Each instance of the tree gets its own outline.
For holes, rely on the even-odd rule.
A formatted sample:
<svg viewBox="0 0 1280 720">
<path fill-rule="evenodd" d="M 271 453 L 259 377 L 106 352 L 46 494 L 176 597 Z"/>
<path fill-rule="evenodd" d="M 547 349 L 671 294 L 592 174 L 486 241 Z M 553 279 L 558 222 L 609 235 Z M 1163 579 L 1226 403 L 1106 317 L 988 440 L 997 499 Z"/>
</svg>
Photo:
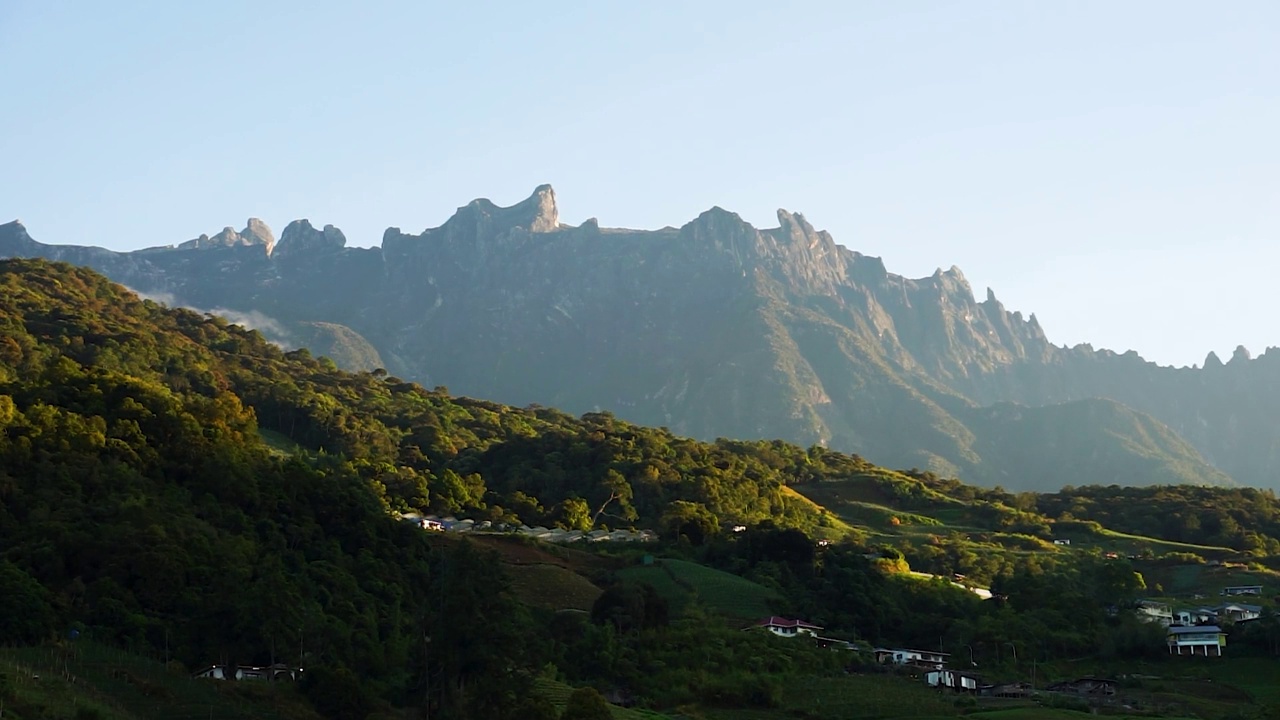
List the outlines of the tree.
<svg viewBox="0 0 1280 720">
<path fill-rule="evenodd" d="M 0 643 L 37 644 L 51 633 L 54 623 L 54 617 L 44 587 L 20 568 L 5 560 L 0 560 Z"/>
<path fill-rule="evenodd" d="M 662 518 L 662 530 L 669 538 L 678 539 L 683 536 L 693 545 L 701 545 L 719 530 L 718 519 L 702 504 L 688 501 L 678 500 L 670 503 Z"/>
<path fill-rule="evenodd" d="M 571 497 L 562 501 L 560 509 L 560 523 L 570 530 L 590 530 L 593 525 L 589 507 L 584 499 L 576 497 Z"/>
<path fill-rule="evenodd" d="M 609 494 L 592 517 L 592 526 L 598 523 L 600 517 L 612 503 L 617 502 L 621 513 L 620 518 L 626 521 L 634 521 L 637 517 L 637 513 L 632 505 L 633 491 L 630 485 L 622 474 L 613 469 L 609 469 L 601 486 Z"/>
<path fill-rule="evenodd" d="M 591 615 L 593 622 L 600 624 L 608 623 L 613 625 L 620 633 L 664 626 L 668 623 L 669 611 L 668 603 L 648 584 L 631 584 L 619 583 L 609 587 L 599 596 L 593 605 Z"/>
<path fill-rule="evenodd" d="M 576 689 L 570 694 L 565 708 L 560 716 L 560 720 L 612 720 L 612 715 L 608 705 L 604 698 L 595 688 L 585 687 Z"/>
<path fill-rule="evenodd" d="M 364 686 L 349 669 L 344 668 L 332 669 L 321 666 L 308 670 L 304 675 L 303 689 L 313 706 L 324 716 L 336 720 L 347 718 L 364 718 L 372 708 L 372 701 Z"/>
</svg>

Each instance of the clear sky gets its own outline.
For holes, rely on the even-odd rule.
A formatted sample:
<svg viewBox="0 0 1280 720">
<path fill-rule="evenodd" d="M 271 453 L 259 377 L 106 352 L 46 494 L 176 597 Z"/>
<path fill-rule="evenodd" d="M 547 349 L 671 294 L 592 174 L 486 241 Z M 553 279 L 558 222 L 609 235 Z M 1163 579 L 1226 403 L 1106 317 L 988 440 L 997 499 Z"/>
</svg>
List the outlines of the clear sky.
<svg viewBox="0 0 1280 720">
<path fill-rule="evenodd" d="M 1009 308 L 1036 313 L 1053 342 L 1138 351 L 1161 364 L 1200 364 L 1207 352 L 1280 345 L 1280 282 L 1280 2 L 1264 1 L 878 2 L 668 2 L 174 2 L 3 0 L 0 4 L 0 154 L 0 222 L 19 217 L 37 240 L 128 249 L 178 242 L 259 216 L 278 232 L 295 217 L 339 226 L 354 245 L 376 245 L 387 225 L 414 232 L 437 225 L 473 197 L 513 204 L 545 181 L 556 187 L 563 221 L 646 228 L 681 224 L 716 204 L 760 226 L 772 226 L 777 207 L 799 211 L 847 247 L 884 258 L 890 270 L 916 277 L 958 264 L 980 297 L 990 285 Z"/>
</svg>

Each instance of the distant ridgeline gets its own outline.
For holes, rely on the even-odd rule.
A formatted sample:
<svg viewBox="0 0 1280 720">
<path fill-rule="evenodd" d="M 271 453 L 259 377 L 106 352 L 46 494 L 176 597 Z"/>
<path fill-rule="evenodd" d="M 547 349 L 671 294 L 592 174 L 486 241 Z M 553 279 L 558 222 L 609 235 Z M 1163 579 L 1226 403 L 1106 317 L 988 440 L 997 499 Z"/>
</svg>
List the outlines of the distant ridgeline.
<svg viewBox="0 0 1280 720">
<path fill-rule="evenodd" d="M 170 246 L 126 253 L 38 243 L 16 222 L 0 226 L 0 256 L 41 257 L 90 266 L 123 284 L 168 303 L 217 312 L 255 327 L 286 347 L 307 347 L 351 370 L 383 368 L 400 377 L 515 406 L 536 403 L 576 414 L 606 410 L 628 420 L 699 438 L 783 438 L 803 445 L 820 444 L 895 467 L 915 467 L 989 486 L 1049 490 L 1072 484 L 1239 484 L 1274 487 L 1280 474 L 1280 355 L 1270 352 L 1254 360 L 1242 349 L 1225 365 L 1211 354 L 1203 368 L 1164 369 L 1131 354 L 1052 346 L 1035 317 L 1007 311 L 990 290 L 980 302 L 956 267 L 915 280 L 888 273 L 880 259 L 847 250 L 798 214 L 778 211 L 779 227 L 758 230 L 730 212 L 715 207 L 681 227 L 643 231 L 602 228 L 594 219 L 575 227 L 560 222 L 553 189 L 542 185 L 526 200 L 505 209 L 483 199 L 466 205 L 444 224 L 416 235 L 390 228 L 376 248 L 349 248 L 341 230 L 300 220 L 289 224 L 278 242 L 262 221 Z"/>
<path fill-rule="evenodd" d="M 138 648 L 162 648 L 187 666 L 267 666 L 298 647 L 304 694 L 328 717 L 365 717 L 385 704 L 428 707 L 433 717 L 554 718 L 537 688 L 548 665 L 574 684 L 623 687 L 647 703 L 667 707 L 703 700 L 730 706 L 777 706 L 788 674 L 841 677 L 850 660 L 823 650 L 739 630 L 763 608 L 821 625 L 833 648 L 892 641 L 910 647 L 973 645 L 983 663 L 1002 643 L 1037 638 L 1047 657 L 1164 653 L 1163 636 L 1105 611 L 1131 602 L 1144 583 L 1127 559 L 1081 548 L 1088 542 L 1163 544 L 1221 557 L 1280 552 L 1280 505 L 1269 492 L 1202 487 L 1082 488 L 1042 496 L 983 489 L 925 471 L 893 472 L 849 454 L 777 441 L 697 441 L 593 411 L 578 417 L 540 406 L 517 408 L 426 389 L 379 370 L 352 374 L 305 350 L 288 351 L 222 318 L 148 302 L 90 270 L 39 260 L 5 260 L 0 272 L 0 646 L 79 635 Z M 575 529 L 652 528 L 663 541 L 594 556 L 567 547 L 552 553 L 514 535 L 490 545 L 400 522 L 401 514 L 463 515 L 490 526 L 529 524 Z M 989 584 L 997 599 L 988 603 L 949 582 L 921 580 L 904 572 L 908 560 L 922 570 Z M 655 546 L 701 563 L 641 564 Z M 579 613 L 561 613 L 552 581 L 570 586 Z M 500 548 L 533 574 L 514 576 L 488 547 Z M 1051 544 L 1059 536 L 1079 538 L 1075 547 Z M 236 244 L 198 252 L 253 251 Z"/>
</svg>

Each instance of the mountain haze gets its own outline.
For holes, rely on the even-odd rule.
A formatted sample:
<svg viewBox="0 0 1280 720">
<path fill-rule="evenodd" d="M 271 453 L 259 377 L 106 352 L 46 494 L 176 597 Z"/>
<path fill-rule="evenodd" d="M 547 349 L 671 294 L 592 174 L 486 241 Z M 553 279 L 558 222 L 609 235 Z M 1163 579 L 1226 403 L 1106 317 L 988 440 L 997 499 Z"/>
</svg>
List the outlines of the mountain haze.
<svg viewBox="0 0 1280 720">
<path fill-rule="evenodd" d="M 365 369 L 377 362 L 398 376 L 513 405 L 542 404 L 577 413 L 599 410 L 697 437 L 780 438 L 858 453 L 883 465 L 922 468 L 1011 489 L 1055 489 L 1065 484 L 1240 483 L 1274 487 L 1280 454 L 1280 361 L 1272 351 L 1252 360 L 1242 350 L 1225 365 L 1212 356 L 1203 369 L 1158 368 L 1135 354 L 1053 346 L 1035 316 L 1008 311 L 989 289 L 980 302 L 957 267 L 915 280 L 888 272 L 881 259 L 850 251 L 797 213 L 778 211 L 778 227 L 757 229 L 729 211 L 714 207 L 682 226 L 648 231 L 605 228 L 592 219 L 573 227 L 560 222 L 554 190 L 542 185 L 528 199 L 507 208 L 482 199 L 470 202 L 442 225 L 414 234 L 390 227 L 378 248 L 348 248 L 341 230 L 300 220 L 289 224 L 278 241 L 261 221 L 168 247 L 121 253 L 94 247 L 38 244 L 18 222 L 0 225 L 0 256 L 49 258 L 93 267 L 125 286 L 190 307 L 265 316 L 296 340 L 350 368 Z"/>
</svg>

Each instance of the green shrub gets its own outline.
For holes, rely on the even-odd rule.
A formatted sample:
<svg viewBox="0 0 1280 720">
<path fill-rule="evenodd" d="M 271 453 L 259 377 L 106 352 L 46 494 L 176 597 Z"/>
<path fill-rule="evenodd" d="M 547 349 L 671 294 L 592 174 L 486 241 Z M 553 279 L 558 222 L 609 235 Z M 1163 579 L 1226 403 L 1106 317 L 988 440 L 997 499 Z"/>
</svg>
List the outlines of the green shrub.
<svg viewBox="0 0 1280 720">
<path fill-rule="evenodd" d="M 585 687 L 575 689 L 570 695 L 563 711 L 560 716 L 560 720 L 612 720 L 612 715 L 608 705 L 604 698 L 595 688 Z"/>
</svg>

